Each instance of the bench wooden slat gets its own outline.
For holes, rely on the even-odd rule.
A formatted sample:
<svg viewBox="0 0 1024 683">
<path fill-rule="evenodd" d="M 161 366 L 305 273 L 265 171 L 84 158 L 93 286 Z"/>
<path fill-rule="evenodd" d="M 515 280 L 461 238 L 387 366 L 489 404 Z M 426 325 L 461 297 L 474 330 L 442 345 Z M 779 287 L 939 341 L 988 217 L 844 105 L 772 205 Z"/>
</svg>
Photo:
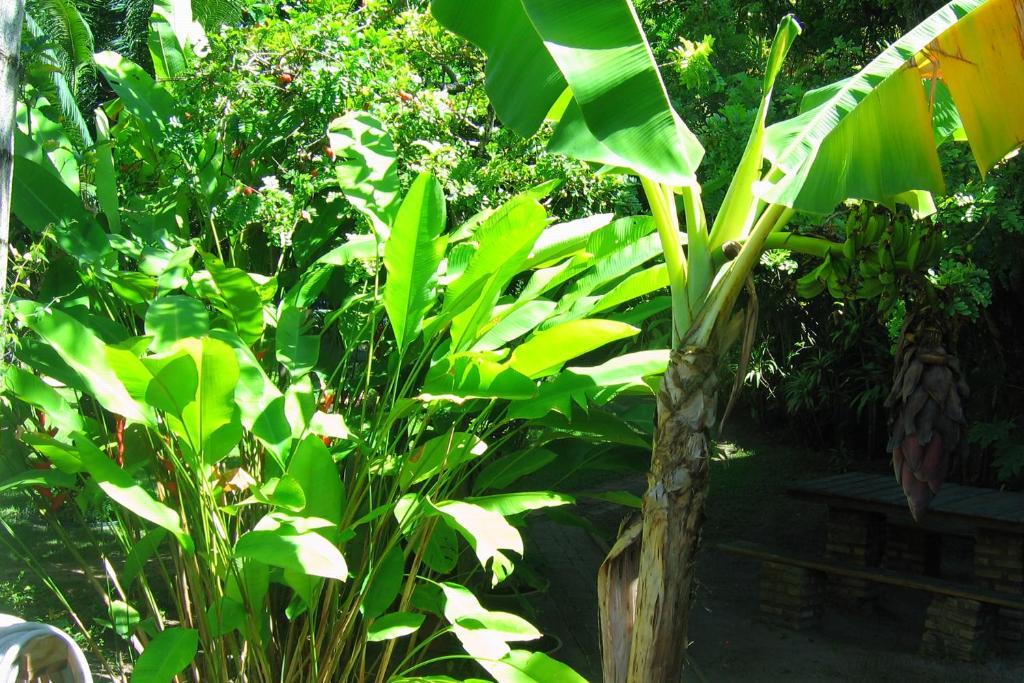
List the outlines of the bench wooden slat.
<svg viewBox="0 0 1024 683">
<path fill-rule="evenodd" d="M 919 590 L 1001 606 L 1019 610 L 1024 609 L 1024 597 L 965 585 L 946 580 L 931 577 L 913 576 L 878 567 L 854 567 L 826 560 L 788 556 L 754 543 L 738 541 L 730 543 L 721 543 L 717 546 L 719 550 L 731 554 L 781 564 L 791 565 L 835 575 L 859 578 L 879 583 Z"/>
<path fill-rule="evenodd" d="M 832 487 L 847 481 L 852 481 L 862 478 L 862 473 L 856 472 L 850 472 L 842 474 L 834 475 L 797 484 L 794 489 L 817 492 L 831 490 Z"/>
<path fill-rule="evenodd" d="M 878 492 L 890 489 L 895 485 L 895 480 L 888 481 L 884 478 L 870 476 L 858 481 L 838 487 L 832 488 L 829 492 L 841 496 L 858 498 L 868 496 L 875 492 Z"/>
<path fill-rule="evenodd" d="M 932 503 L 927 520 L 932 527 L 940 523 L 957 524 L 971 524 L 978 528 L 989 528 L 1011 533 L 1024 533 L 1024 494 L 1001 492 L 989 489 L 953 484 L 947 484 Z M 800 498 L 821 502 L 831 506 L 877 512 L 892 516 L 909 517 L 901 490 L 893 477 L 887 474 L 848 473 L 809 481 L 799 482 L 787 489 L 788 493 Z"/>
<path fill-rule="evenodd" d="M 1017 495 L 992 491 L 987 495 L 974 497 L 960 501 L 953 505 L 952 510 L 959 514 L 977 516 L 983 516 L 995 519 L 1001 519 L 1009 521 L 1024 521 L 1024 499 Z"/>
</svg>

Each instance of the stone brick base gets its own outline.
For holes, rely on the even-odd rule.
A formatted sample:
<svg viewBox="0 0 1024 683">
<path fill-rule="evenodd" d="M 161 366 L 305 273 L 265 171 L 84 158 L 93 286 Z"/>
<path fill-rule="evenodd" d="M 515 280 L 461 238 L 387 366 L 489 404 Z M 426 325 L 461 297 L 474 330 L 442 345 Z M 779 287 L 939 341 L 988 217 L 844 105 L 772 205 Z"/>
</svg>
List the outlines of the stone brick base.
<svg viewBox="0 0 1024 683">
<path fill-rule="evenodd" d="M 800 630 L 812 627 L 819 622 L 822 612 L 824 578 L 823 573 L 794 566 L 764 561 L 761 565 L 760 598 L 760 612 L 768 619 L 794 629 Z"/>
<path fill-rule="evenodd" d="M 975 540 L 974 574 L 979 583 L 994 590 L 1024 597 L 1024 536 L 987 531 L 979 531 Z M 995 629 L 1000 649 L 1010 653 L 1018 653 L 1024 651 L 1024 611 L 1005 608 L 998 608 Z"/>
<path fill-rule="evenodd" d="M 885 544 L 885 516 L 863 512 L 830 508 L 827 529 L 826 557 L 852 565 L 877 566 L 880 562 Z M 849 606 L 859 607 L 872 602 L 878 593 L 878 585 L 863 579 L 830 575 L 828 581 L 830 597 Z"/>
<path fill-rule="evenodd" d="M 921 648 L 922 654 L 956 659 L 962 661 L 978 661 L 992 642 L 994 620 L 992 607 L 972 600 L 936 595 L 932 600 L 927 612 Z"/>
</svg>

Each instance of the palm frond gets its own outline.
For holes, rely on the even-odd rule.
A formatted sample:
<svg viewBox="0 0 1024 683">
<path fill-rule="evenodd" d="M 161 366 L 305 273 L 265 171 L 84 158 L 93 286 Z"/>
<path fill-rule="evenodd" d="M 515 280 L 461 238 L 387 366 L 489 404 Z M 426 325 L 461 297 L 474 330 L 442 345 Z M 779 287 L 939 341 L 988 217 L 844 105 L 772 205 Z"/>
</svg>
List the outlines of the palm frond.
<svg viewBox="0 0 1024 683">
<path fill-rule="evenodd" d="M 76 144 L 85 147 L 93 145 L 93 139 L 68 80 L 62 70 L 46 69 L 47 79 L 38 79 L 33 84 L 59 109 L 61 122 L 69 139 Z M 49 36 L 32 15 L 25 16 L 25 29 L 33 38 L 44 39 Z M 42 52 L 42 57 L 51 67 L 61 67 L 61 59 L 57 51 L 48 45 Z"/>
<path fill-rule="evenodd" d="M 74 0 L 27 0 L 26 13 L 33 18 L 49 42 L 73 94 L 77 95 L 82 74 L 92 68 L 92 56 L 95 50 L 94 38 L 89 25 L 83 16 Z"/>
<path fill-rule="evenodd" d="M 233 25 L 238 23 L 242 16 L 242 2 L 238 0 L 193 0 L 192 5 L 194 18 L 207 30 L 214 30 L 224 24 Z"/>
</svg>

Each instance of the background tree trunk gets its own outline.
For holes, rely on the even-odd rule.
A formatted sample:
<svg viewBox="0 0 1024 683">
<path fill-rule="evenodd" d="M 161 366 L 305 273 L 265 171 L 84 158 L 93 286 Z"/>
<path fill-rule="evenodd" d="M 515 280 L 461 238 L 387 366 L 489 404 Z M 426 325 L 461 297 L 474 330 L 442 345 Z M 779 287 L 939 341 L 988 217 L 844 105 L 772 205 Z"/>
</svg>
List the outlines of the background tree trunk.
<svg viewBox="0 0 1024 683">
<path fill-rule="evenodd" d="M 691 348 L 673 352 L 659 394 L 654 449 L 643 506 L 642 535 L 638 552 L 635 546 L 638 535 L 635 526 L 626 528 L 601 569 L 599 583 L 606 683 L 677 683 L 684 667 L 695 558 L 708 483 L 708 464 L 711 445 L 707 429 L 715 423 L 717 400 L 716 356 L 704 348 Z M 623 638 L 630 638 L 628 669 L 623 666 Z M 623 615 L 623 604 L 635 603 L 635 616 Z"/>
<path fill-rule="evenodd" d="M 0 305 L 4 301 L 6 289 L 8 265 L 9 237 L 14 145 L 13 138 L 15 119 L 18 79 L 18 57 L 24 13 L 24 0 L 1 0 L 0 5 Z"/>
</svg>

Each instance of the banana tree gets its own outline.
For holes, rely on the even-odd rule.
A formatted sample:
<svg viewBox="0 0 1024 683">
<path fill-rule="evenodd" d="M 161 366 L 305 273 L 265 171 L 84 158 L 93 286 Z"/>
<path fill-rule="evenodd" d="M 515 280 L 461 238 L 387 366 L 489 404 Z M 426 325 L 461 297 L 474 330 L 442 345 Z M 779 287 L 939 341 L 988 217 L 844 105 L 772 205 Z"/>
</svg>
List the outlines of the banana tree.
<svg viewBox="0 0 1024 683">
<path fill-rule="evenodd" d="M 640 178 L 661 238 L 672 298 L 673 350 L 657 399 L 657 424 L 641 522 L 625 527 L 599 573 L 605 681 L 676 681 L 683 666 L 696 551 L 707 488 L 711 430 L 718 420 L 720 359 L 742 337 L 748 346 L 755 315 L 735 310 L 769 237 L 788 223 L 795 211 L 826 213 L 848 198 L 911 203 L 944 187 L 936 146 L 952 138 L 967 140 L 983 174 L 1024 140 L 1024 59 L 1019 48 L 1024 26 L 1022 0 L 955 0 L 939 10 L 851 77 L 805 94 L 798 116 L 766 127 L 773 85 L 800 27 L 791 16 L 781 21 L 765 67 L 761 103 L 744 152 L 720 210 L 711 222 L 704 213 L 697 173 L 704 149 L 674 110 L 630 0 L 432 0 L 432 12 L 441 23 L 487 52 L 486 88 L 496 112 L 505 125 L 526 136 L 554 121 L 548 149 Z"/>
<path fill-rule="evenodd" d="M 6 2 L 0 9 L 0 301 L 3 300 L 7 277 L 11 187 L 13 174 L 13 159 L 15 116 L 15 107 L 18 83 L 17 57 L 19 52 L 21 32 L 24 15 L 24 0 L 16 0 L 12 2 Z"/>
</svg>

